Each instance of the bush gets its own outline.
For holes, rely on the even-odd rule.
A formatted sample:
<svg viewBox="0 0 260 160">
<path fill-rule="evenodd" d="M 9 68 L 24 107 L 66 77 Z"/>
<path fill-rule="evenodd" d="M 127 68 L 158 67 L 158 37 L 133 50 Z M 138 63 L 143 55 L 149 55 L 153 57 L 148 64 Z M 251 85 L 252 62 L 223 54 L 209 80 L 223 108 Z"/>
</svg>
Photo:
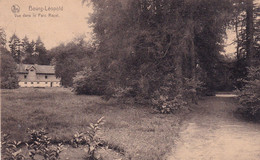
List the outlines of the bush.
<svg viewBox="0 0 260 160">
<path fill-rule="evenodd" d="M 97 70 L 93 70 L 93 69 L 89 67 L 85 67 L 83 71 L 78 72 L 74 79 L 73 80 L 73 91 L 74 91 L 78 94 L 97 95 L 104 95 L 106 90 L 107 81 L 104 79 L 106 79 L 104 73 L 101 72 Z"/>
<path fill-rule="evenodd" d="M 178 86 L 178 81 L 174 75 L 172 74 L 168 74 L 170 75 L 167 75 L 162 86 L 156 91 L 154 92 L 152 100 L 152 103 L 156 110 L 164 114 L 173 113 L 179 110 L 186 109 L 189 101 L 192 97 L 188 97 L 183 95 L 188 93 L 185 92 L 190 92 L 191 89 L 194 90 L 195 95 L 192 96 L 196 96 L 196 90 L 192 88 L 195 88 L 187 85 L 189 84 L 184 83 L 184 87 L 182 87 Z"/>
<path fill-rule="evenodd" d="M 1 58 L 1 88 L 6 89 L 14 89 L 19 87 L 18 84 L 18 79 L 16 71 L 16 64 L 14 60 L 7 50 L 4 48 L 0 48 Z"/>
<path fill-rule="evenodd" d="M 172 99 L 168 99 L 168 97 L 162 96 L 161 95 L 159 99 L 153 99 L 153 104 L 155 105 L 155 109 L 161 113 L 164 114 L 174 113 L 175 112 L 182 109 L 186 109 L 187 105 L 187 102 L 184 100 L 182 95 L 178 94 L 177 96 Z"/>
<path fill-rule="evenodd" d="M 248 69 L 248 73 L 247 80 L 244 80 L 245 85 L 246 86 L 242 87 L 241 91 L 238 92 L 238 97 L 239 101 L 243 106 L 243 107 L 239 109 L 241 110 L 245 113 L 246 113 L 253 118 L 259 118 L 260 112 L 260 66 L 256 67 L 252 67 Z"/>
</svg>

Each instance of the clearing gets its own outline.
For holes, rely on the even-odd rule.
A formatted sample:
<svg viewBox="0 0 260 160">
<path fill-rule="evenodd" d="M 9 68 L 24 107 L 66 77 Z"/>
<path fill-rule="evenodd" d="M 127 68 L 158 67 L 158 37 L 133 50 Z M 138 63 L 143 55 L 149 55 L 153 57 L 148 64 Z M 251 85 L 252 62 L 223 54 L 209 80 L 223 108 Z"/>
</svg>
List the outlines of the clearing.
<svg viewBox="0 0 260 160">
<path fill-rule="evenodd" d="M 150 106 L 142 106 L 127 104 L 122 104 L 111 101 L 105 101 L 97 96 L 75 95 L 69 89 L 59 88 L 48 88 L 44 89 L 30 88 L 21 88 L 14 90 L 1 90 L 1 96 L 2 100 L 1 107 L 1 122 L 2 132 L 10 134 L 12 140 L 19 140 L 24 142 L 28 140 L 27 128 L 36 129 L 45 128 L 53 140 L 60 141 L 68 141 L 72 139 L 73 135 L 77 132 L 85 132 L 90 122 L 96 122 L 100 117 L 105 116 L 105 122 L 100 133 L 101 138 L 118 150 L 124 151 L 122 156 L 115 151 L 111 154 L 103 153 L 104 159 L 115 159 L 119 157 L 123 159 L 145 160 L 160 159 L 167 153 L 170 152 L 180 128 L 180 115 L 167 115 L 155 114 Z M 61 159 L 75 159 L 79 160 L 84 158 L 85 153 L 82 147 L 78 148 L 69 148 L 61 153 Z"/>
</svg>

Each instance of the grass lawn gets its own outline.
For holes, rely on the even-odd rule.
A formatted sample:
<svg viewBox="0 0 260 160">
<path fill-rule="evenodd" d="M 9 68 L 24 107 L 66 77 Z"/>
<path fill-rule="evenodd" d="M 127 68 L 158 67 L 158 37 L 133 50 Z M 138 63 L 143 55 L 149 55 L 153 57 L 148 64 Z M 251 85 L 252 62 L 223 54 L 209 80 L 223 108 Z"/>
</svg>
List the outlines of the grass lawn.
<svg viewBox="0 0 260 160">
<path fill-rule="evenodd" d="M 171 114 L 167 115 L 155 114 L 153 110 L 148 106 L 144 106 L 121 104 L 110 101 L 105 101 L 97 96 L 75 95 L 68 89 L 60 88 L 48 88 L 44 89 L 32 88 L 21 88 L 14 90 L 1 90 L 1 126 L 2 132 L 10 134 L 12 139 L 16 140 L 27 141 L 28 139 L 26 132 L 26 128 L 35 129 L 45 128 L 48 132 L 50 137 L 59 141 L 64 141 L 72 139 L 73 134 L 86 130 L 90 122 L 94 122 L 104 115 L 106 121 L 100 132 L 100 137 L 109 143 L 122 148 L 125 152 L 124 159 L 150 160 L 155 159 L 164 159 L 164 156 L 172 149 L 174 142 L 179 130 L 180 116 Z M 72 152 L 76 154 L 78 152 Z"/>
</svg>

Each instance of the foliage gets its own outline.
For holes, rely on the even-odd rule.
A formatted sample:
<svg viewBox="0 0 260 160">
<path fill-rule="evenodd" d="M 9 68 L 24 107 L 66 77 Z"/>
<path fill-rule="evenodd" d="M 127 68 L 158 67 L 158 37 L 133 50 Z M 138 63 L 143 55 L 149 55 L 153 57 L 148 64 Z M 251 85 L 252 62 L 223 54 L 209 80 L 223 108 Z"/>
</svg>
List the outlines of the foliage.
<svg viewBox="0 0 260 160">
<path fill-rule="evenodd" d="M 63 86 L 67 87 L 71 87 L 73 84 L 73 79 L 76 75 L 77 72 L 82 71 L 85 66 L 90 65 L 93 63 L 94 59 L 91 58 L 91 57 L 93 53 L 93 48 L 82 39 L 78 40 L 75 40 L 71 42 L 66 45 L 62 44 L 61 45 L 54 48 L 49 51 L 51 56 L 53 57 L 52 64 L 55 65 L 55 72 L 57 76 L 61 78 L 61 82 Z"/>
<path fill-rule="evenodd" d="M 156 110 L 163 114 L 175 113 L 176 111 L 181 110 L 186 108 L 187 104 L 187 102 L 183 99 L 182 95 L 178 94 L 178 95 L 173 98 L 174 99 L 169 99 L 169 97 L 165 96 L 160 96 L 159 98 L 155 99 L 152 100 L 152 101 L 154 105 Z"/>
<path fill-rule="evenodd" d="M 76 132 L 73 136 L 73 138 L 70 142 L 73 147 L 75 148 L 79 147 L 79 145 L 86 143 L 86 140 L 84 139 L 86 139 L 84 135 L 84 133 L 78 132 Z"/>
<path fill-rule="evenodd" d="M 184 93 L 183 97 L 188 100 L 189 100 L 191 101 L 187 101 L 189 102 L 197 104 L 198 100 L 198 97 L 203 96 L 206 89 L 205 85 L 201 80 L 197 79 L 190 79 L 186 78 L 184 81 L 185 85 L 184 91 L 183 91 Z"/>
<path fill-rule="evenodd" d="M 123 87 L 117 87 L 119 88 L 114 88 L 113 94 L 112 97 L 115 98 L 119 100 L 121 99 L 121 100 L 128 97 L 132 97 L 133 88 L 131 87 L 121 88 Z"/>
<path fill-rule="evenodd" d="M 30 159 L 34 160 L 36 155 L 40 155 L 41 156 L 46 160 L 55 160 L 59 159 L 59 153 L 63 150 L 63 146 L 60 142 L 57 147 L 51 146 L 50 145 L 50 138 L 46 136 L 47 132 L 43 129 L 39 130 L 32 130 L 28 129 L 28 133 L 30 134 L 30 142 L 26 143 L 29 153 L 29 155 Z M 22 151 L 21 147 L 22 143 L 21 141 L 15 141 L 11 142 L 9 141 L 9 137 L 7 134 L 3 134 L 1 142 L 2 146 L 2 158 L 5 160 L 22 160 L 26 159 L 25 155 Z"/>
<path fill-rule="evenodd" d="M 160 90 L 167 82 L 167 76 L 170 74 L 175 75 L 176 84 L 168 94 L 174 93 L 174 97 L 180 93 L 183 97 L 181 90 L 185 89 L 185 78 L 195 79 L 197 66 L 201 67 L 203 71 L 207 73 L 204 79 L 205 86 L 211 89 L 215 87 L 211 82 L 215 80 L 212 74 L 216 72 L 216 65 L 218 62 L 218 54 L 223 48 L 223 38 L 225 34 L 225 29 L 229 21 L 230 8 L 233 6 L 228 0 L 198 1 L 193 0 L 187 1 L 181 0 L 175 1 L 167 0 L 163 1 L 151 0 L 129 0 L 125 1 L 119 0 L 109 1 L 105 0 L 97 1 L 93 0 L 94 12 L 90 21 L 93 27 L 96 36 L 97 50 L 99 65 L 104 73 L 109 75 L 107 83 L 110 96 L 116 95 L 119 89 L 131 89 L 131 96 L 138 98 L 142 97 L 146 99 L 151 99 L 156 91 Z"/>
<path fill-rule="evenodd" d="M 26 35 L 21 41 L 20 38 L 15 34 L 13 34 L 9 41 L 9 45 L 11 52 L 11 54 L 17 64 L 18 63 L 32 64 L 49 65 L 50 63 L 50 58 L 51 58 L 48 54 L 43 42 L 42 42 L 40 37 L 39 36 L 35 43 L 32 39 L 31 43 Z"/>
<path fill-rule="evenodd" d="M 38 158 L 34 158 L 40 156 L 47 160 L 55 160 L 59 159 L 60 154 L 64 148 L 60 142 L 56 147 L 51 143 L 51 139 L 46 135 L 48 134 L 44 129 L 38 130 L 32 130 L 28 129 L 28 133 L 30 136 L 30 140 L 26 143 L 25 143 L 29 152 L 29 157 L 33 160 Z M 79 147 L 79 145 L 87 145 L 87 148 L 83 149 L 87 152 L 86 158 L 90 160 L 97 160 L 97 150 L 102 146 L 104 146 L 104 142 L 98 137 L 100 128 L 104 123 L 104 117 L 102 117 L 94 123 L 90 123 L 87 131 L 83 133 L 76 133 L 71 141 L 71 145 L 74 147 Z M 2 152 L 2 158 L 5 160 L 22 160 L 26 159 L 25 155 L 22 151 L 21 147 L 22 143 L 21 141 L 17 141 L 9 142 L 9 135 L 3 134 L 1 138 Z"/>
<path fill-rule="evenodd" d="M 243 105 L 243 109 L 250 115 L 254 117 L 259 116 L 260 114 L 260 66 L 256 67 L 253 67 L 249 68 L 247 79 L 248 80 L 244 80 L 245 86 L 238 92 L 239 94 L 238 99 L 239 97 L 239 102 Z"/>
<path fill-rule="evenodd" d="M 176 76 L 172 74 L 169 74 L 163 82 L 164 82 L 160 88 L 156 91 L 154 92 L 152 100 L 152 103 L 156 110 L 157 110 L 161 113 L 173 113 L 179 110 L 183 109 L 187 107 L 187 102 L 188 97 L 186 97 L 187 99 L 185 100 L 183 95 L 185 90 L 182 88 L 178 86 L 178 84 Z"/>
<path fill-rule="evenodd" d="M 8 51 L 4 48 L 0 47 L 1 61 L 1 88 L 10 89 L 14 89 L 19 87 L 18 84 L 18 79 L 16 71 L 16 67 L 17 67 L 15 62 L 13 58 Z"/>
<path fill-rule="evenodd" d="M 25 158 L 23 154 L 21 153 L 21 149 L 19 149 L 20 145 L 21 145 L 21 141 L 16 141 L 10 142 L 9 139 L 9 135 L 5 134 L 4 133 L 1 137 L 1 147 L 2 159 L 5 160 L 24 160 Z"/>
<path fill-rule="evenodd" d="M 256 4 L 253 3 L 257 1 L 251 0 L 235 0 L 233 4 L 234 8 L 233 17 L 232 23 L 231 23 L 234 28 L 236 35 L 236 37 L 234 41 L 234 44 L 236 44 L 236 49 L 235 54 L 236 58 L 235 65 L 233 71 L 233 79 L 235 82 L 235 86 L 240 89 L 245 85 L 245 83 L 239 79 L 246 79 L 248 73 L 247 71 L 247 67 L 258 65 L 256 64 L 259 63 L 259 59 L 259 34 L 260 29 L 259 25 L 260 21 L 257 17 L 259 14 L 259 7 L 256 2 Z"/>
<path fill-rule="evenodd" d="M 22 39 L 23 53 L 22 62 L 25 64 L 37 64 L 38 56 L 38 54 L 36 54 L 35 49 L 35 42 L 33 41 L 29 42 L 29 40 L 26 36 Z"/>
<path fill-rule="evenodd" d="M 44 129 L 38 130 L 30 130 L 29 128 L 28 132 L 30 135 L 30 140 L 27 145 L 27 147 L 29 151 L 29 155 L 31 159 L 35 159 L 35 155 L 39 155 L 43 156 L 45 160 L 54 160 L 59 159 L 59 155 L 62 150 L 63 150 L 63 146 L 60 142 L 57 147 L 54 147 L 50 146 L 50 141 L 51 139 L 46 135 L 48 134 Z"/>
<path fill-rule="evenodd" d="M 101 117 L 97 122 L 93 124 L 94 123 L 90 123 L 89 130 L 87 133 L 88 136 L 86 141 L 88 146 L 87 152 L 88 154 L 88 159 L 90 160 L 94 160 L 96 159 L 96 155 L 95 154 L 97 150 L 100 146 L 101 142 L 100 138 L 98 138 L 98 131 L 100 130 L 100 126 L 104 124 L 104 117 Z"/>
<path fill-rule="evenodd" d="M 6 43 L 6 35 L 5 31 L 1 26 L 0 29 L 0 47 L 5 47 Z"/>
<path fill-rule="evenodd" d="M 20 40 L 17 36 L 16 34 L 13 34 L 10 39 L 9 41 L 9 45 L 11 54 L 14 59 L 16 63 L 20 63 L 21 61 L 21 44 Z"/>
<path fill-rule="evenodd" d="M 98 71 L 89 67 L 85 67 L 83 70 L 83 71 L 78 72 L 76 76 L 74 77 L 73 81 L 73 85 L 74 91 L 78 94 L 97 95 L 104 95 L 104 94 L 106 90 L 106 80 L 105 73 L 103 73 L 100 71 Z"/>
<path fill-rule="evenodd" d="M 48 65 L 50 64 L 50 60 L 47 54 L 47 51 L 45 47 L 43 42 L 41 40 L 39 36 L 37 40 L 36 39 L 35 48 L 35 52 L 38 56 L 37 64 L 44 65 Z"/>
<path fill-rule="evenodd" d="M 80 133 L 78 132 L 76 133 L 71 141 L 71 142 L 74 147 L 78 147 L 80 143 L 81 144 L 85 144 L 89 147 L 84 149 L 87 153 L 87 159 L 90 160 L 96 160 L 99 158 L 96 158 L 96 152 L 101 145 L 102 147 L 102 142 L 98 136 L 98 131 L 100 130 L 100 126 L 104 124 L 104 117 L 102 117 L 95 123 L 90 123 L 89 128 L 88 126 L 89 130 L 88 131 L 84 133 Z"/>
</svg>

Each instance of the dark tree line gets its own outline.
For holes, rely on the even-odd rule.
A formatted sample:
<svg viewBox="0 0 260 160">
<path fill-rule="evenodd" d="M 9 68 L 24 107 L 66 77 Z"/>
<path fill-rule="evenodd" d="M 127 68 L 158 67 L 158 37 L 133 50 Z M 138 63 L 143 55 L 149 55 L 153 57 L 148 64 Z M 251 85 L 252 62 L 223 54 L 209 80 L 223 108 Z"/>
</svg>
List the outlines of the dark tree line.
<svg viewBox="0 0 260 160">
<path fill-rule="evenodd" d="M 96 38 L 96 42 L 97 48 L 96 53 L 97 63 L 94 69 L 89 67 L 80 72 L 75 79 L 75 90 L 79 93 L 93 94 L 95 91 L 99 94 L 104 94 L 117 97 L 123 97 L 127 96 L 152 100 L 160 103 L 160 105 L 172 103 L 176 103 L 176 99 L 192 100 L 200 94 L 220 90 L 233 89 L 237 87 L 241 89 L 249 82 L 241 81 L 241 79 L 249 80 L 252 71 L 256 71 L 258 69 L 248 69 L 248 67 L 255 67 L 259 66 L 259 21 L 256 16 L 259 15 L 259 8 L 255 5 L 253 0 L 213 0 L 209 1 L 203 0 L 126 0 L 106 0 L 94 1 L 87 1 L 93 4 L 94 12 L 90 21 L 93 27 Z M 236 58 L 231 60 L 220 54 L 223 50 L 223 41 L 226 35 L 226 30 L 231 27 L 235 27 L 236 35 Z M 98 84 L 88 83 L 92 80 L 95 80 L 95 76 L 98 77 Z M 88 92 L 90 87 L 94 88 L 91 93 Z M 100 85 L 102 81 L 104 85 Z"/>
<path fill-rule="evenodd" d="M 223 50 L 223 39 L 225 35 L 227 27 L 231 20 L 232 9 L 233 3 L 228 0 L 213 0 L 209 1 L 203 0 L 200 1 L 194 0 L 105 0 L 95 1 L 91 1 L 94 8 L 94 12 L 90 21 L 93 26 L 96 37 L 98 66 L 95 70 L 88 68 L 79 77 L 75 83 L 84 85 L 82 75 L 91 76 L 95 73 L 99 72 L 106 84 L 104 94 L 115 96 L 122 94 L 140 99 L 139 98 L 160 100 L 160 96 L 164 95 L 164 100 L 168 102 L 173 102 L 176 97 L 179 99 L 194 99 L 201 91 L 203 87 L 210 91 L 214 90 L 219 78 L 216 73 L 220 71 L 219 69 L 221 56 L 219 52 Z M 77 84 L 77 88 L 82 87 Z"/>
<path fill-rule="evenodd" d="M 6 35 L 4 29 L 0 27 L 0 48 L 1 66 L 1 88 L 9 89 L 13 89 L 18 88 L 18 78 L 16 75 L 16 64 L 13 58 L 10 53 L 6 48 L 6 44 L 7 40 L 6 39 Z"/>
<path fill-rule="evenodd" d="M 71 87 L 73 84 L 73 79 L 76 75 L 76 73 L 83 70 L 83 68 L 87 66 L 92 64 L 94 60 L 93 56 L 94 48 L 89 44 L 84 41 L 84 37 L 76 37 L 75 39 L 67 44 L 62 44 L 56 47 L 52 48 L 49 52 L 50 57 L 52 57 L 51 65 L 55 65 L 55 70 L 56 76 L 61 78 L 61 82 L 63 86 L 67 87 Z"/>
<path fill-rule="evenodd" d="M 234 42 L 236 45 L 236 49 L 235 53 L 236 57 L 234 67 L 233 74 L 233 78 L 235 82 L 235 86 L 239 88 L 243 87 L 244 83 L 239 80 L 246 78 L 248 72 L 247 68 L 252 66 L 256 66 L 259 65 L 260 54 L 259 49 L 259 32 L 260 28 L 259 25 L 260 21 L 256 17 L 259 16 L 259 5 L 258 7 L 256 3 L 255 5 L 253 0 L 244 1 L 246 0 L 236 0 L 234 4 L 234 16 L 232 24 L 234 26 L 236 35 L 236 39 Z"/>
<path fill-rule="evenodd" d="M 260 45 L 259 41 L 260 33 L 260 21 L 258 17 L 260 13 L 259 5 L 252 0 L 236 0 L 235 3 L 235 14 L 234 23 L 236 34 L 236 41 L 235 41 L 237 45 L 236 50 L 236 57 L 233 72 L 236 87 L 239 89 L 238 95 L 239 100 L 243 106 L 238 110 L 246 116 L 251 119 L 260 120 Z"/>
<path fill-rule="evenodd" d="M 47 51 L 45 47 L 43 42 L 41 40 L 39 36 L 35 43 L 32 39 L 31 43 L 26 35 L 21 41 L 16 34 L 13 34 L 8 42 L 9 42 L 10 52 L 16 63 L 33 64 L 47 65 L 50 64 L 50 58 L 47 54 Z"/>
</svg>

